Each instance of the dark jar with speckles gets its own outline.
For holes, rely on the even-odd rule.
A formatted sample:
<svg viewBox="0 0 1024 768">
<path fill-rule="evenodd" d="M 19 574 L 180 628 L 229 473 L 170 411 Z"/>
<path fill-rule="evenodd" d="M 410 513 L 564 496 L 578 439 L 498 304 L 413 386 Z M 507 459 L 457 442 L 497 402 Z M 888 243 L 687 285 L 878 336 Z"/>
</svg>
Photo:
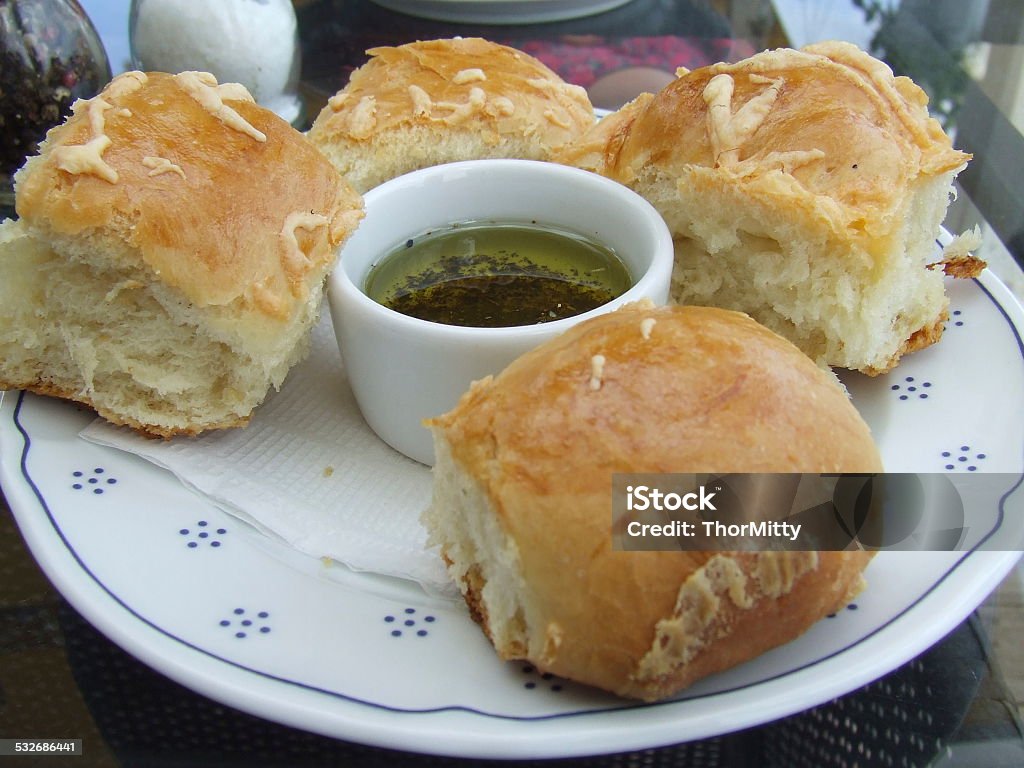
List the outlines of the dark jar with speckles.
<svg viewBox="0 0 1024 768">
<path fill-rule="evenodd" d="M 93 97 L 109 81 L 111 74 L 107 57 L 99 38 L 87 15 L 76 0 L 0 0 L 0 206 L 5 212 L 13 206 L 12 177 L 28 156 L 34 154 L 49 129 L 63 121 L 76 99 Z"/>
</svg>

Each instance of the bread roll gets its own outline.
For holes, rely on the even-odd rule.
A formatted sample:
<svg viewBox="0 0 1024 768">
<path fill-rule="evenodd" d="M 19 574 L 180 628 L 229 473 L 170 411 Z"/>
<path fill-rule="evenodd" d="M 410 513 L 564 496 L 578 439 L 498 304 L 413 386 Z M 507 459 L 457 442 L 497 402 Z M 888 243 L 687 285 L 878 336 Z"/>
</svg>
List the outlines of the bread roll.
<svg viewBox="0 0 1024 768">
<path fill-rule="evenodd" d="M 859 591 L 869 555 L 862 552 L 633 552 L 611 550 L 611 485 L 613 473 L 726 472 L 880 472 L 881 461 L 867 427 L 835 380 L 788 342 L 742 314 L 713 308 L 630 306 L 585 322 L 513 362 L 497 377 L 477 382 L 452 411 L 431 421 L 437 458 L 432 503 L 422 519 L 473 613 L 503 659 L 527 659 L 539 669 L 631 697 L 651 700 L 668 696 L 700 678 L 749 659 L 800 634 L 814 622 L 842 606 Z"/>
<path fill-rule="evenodd" d="M 325 276 L 334 263 L 337 248 L 362 218 L 362 200 L 303 136 L 271 112 L 256 105 L 241 85 L 219 84 L 207 73 L 168 74 L 129 72 L 116 77 L 95 99 L 77 102 L 67 122 L 51 130 L 39 151 L 16 175 L 16 220 L 0 224 L 0 388 L 22 388 L 87 403 L 109 420 L 161 437 L 245 424 L 252 411 L 304 353 L 321 304 Z"/>
<path fill-rule="evenodd" d="M 935 241 L 952 192 L 951 182 L 971 157 L 955 149 L 936 121 L 927 115 L 925 93 L 906 77 L 895 77 L 886 65 L 847 43 L 823 43 L 800 50 L 770 50 L 734 64 L 719 64 L 684 73 L 656 95 L 645 94 L 608 118 L 556 159 L 601 173 L 630 186 L 652 202 L 667 220 L 677 243 L 672 295 L 680 303 L 707 304 L 744 311 L 789 339 L 819 363 L 879 374 L 894 367 L 902 355 L 938 341 L 948 309 Z M 975 275 L 985 264 L 958 257 L 954 266 L 959 275 Z"/>
<path fill-rule="evenodd" d="M 307 134 L 360 193 L 409 171 L 453 161 L 487 158 L 549 159 L 550 153 L 581 134 L 594 123 L 594 111 L 584 89 L 567 83 L 537 59 L 518 50 L 477 38 L 458 38 L 417 42 L 395 47 L 378 47 L 368 51 L 372 58 L 352 74 L 346 87 L 330 99 Z"/>
</svg>

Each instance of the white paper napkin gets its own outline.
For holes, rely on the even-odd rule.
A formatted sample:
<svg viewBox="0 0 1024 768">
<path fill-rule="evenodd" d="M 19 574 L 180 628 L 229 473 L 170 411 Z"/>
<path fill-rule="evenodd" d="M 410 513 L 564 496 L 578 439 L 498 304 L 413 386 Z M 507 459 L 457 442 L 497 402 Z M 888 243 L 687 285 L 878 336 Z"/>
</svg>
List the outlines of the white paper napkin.
<svg viewBox="0 0 1024 768">
<path fill-rule="evenodd" d="M 430 500 L 431 470 L 403 456 L 379 439 L 364 422 L 346 379 L 326 304 L 320 324 L 314 329 L 310 356 L 291 371 L 281 390 L 271 395 L 244 429 L 213 432 L 194 438 L 177 438 L 167 441 L 148 439 L 98 419 L 79 433 L 84 439 L 134 453 L 172 472 L 185 484 L 226 511 L 310 555 L 330 558 L 359 571 L 368 571 L 414 580 L 431 593 L 451 594 L 451 587 L 437 552 L 426 548 L 426 533 L 418 519 Z"/>
</svg>

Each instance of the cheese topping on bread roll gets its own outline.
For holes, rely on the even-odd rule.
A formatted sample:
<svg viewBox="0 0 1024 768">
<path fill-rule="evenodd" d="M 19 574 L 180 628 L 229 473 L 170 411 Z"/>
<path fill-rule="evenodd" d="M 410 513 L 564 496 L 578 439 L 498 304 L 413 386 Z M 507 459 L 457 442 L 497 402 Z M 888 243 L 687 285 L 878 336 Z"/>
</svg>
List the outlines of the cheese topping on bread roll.
<svg viewBox="0 0 1024 768">
<path fill-rule="evenodd" d="M 49 132 L 38 153 L 15 175 L 18 219 L 0 224 L 0 388 L 26 388 L 88 403 L 109 420 L 162 436 L 244 424 L 271 387 L 277 387 L 307 348 L 309 331 L 319 313 L 325 277 L 335 262 L 338 248 L 362 218 L 362 201 L 314 146 L 286 122 L 260 107 L 240 84 L 220 84 L 207 72 L 177 74 L 130 72 L 118 76 L 94 99 L 76 102 L 69 120 Z"/>
</svg>

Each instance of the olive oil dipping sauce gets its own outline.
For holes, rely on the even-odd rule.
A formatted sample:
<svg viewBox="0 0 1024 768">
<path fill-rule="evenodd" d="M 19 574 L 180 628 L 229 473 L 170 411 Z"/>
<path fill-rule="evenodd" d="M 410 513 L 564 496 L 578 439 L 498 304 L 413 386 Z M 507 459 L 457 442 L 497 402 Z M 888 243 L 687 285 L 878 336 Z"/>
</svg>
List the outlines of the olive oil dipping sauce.
<svg viewBox="0 0 1024 768">
<path fill-rule="evenodd" d="M 581 314 L 610 301 L 630 288 L 633 282 L 625 265 L 610 248 L 574 232 L 531 223 L 493 222 L 469 222 L 429 232 L 406 241 L 373 265 L 366 279 L 365 292 L 370 298 L 397 312 L 428 321 L 452 325 L 478 327 L 510 327 L 548 322 Z"/>
</svg>

